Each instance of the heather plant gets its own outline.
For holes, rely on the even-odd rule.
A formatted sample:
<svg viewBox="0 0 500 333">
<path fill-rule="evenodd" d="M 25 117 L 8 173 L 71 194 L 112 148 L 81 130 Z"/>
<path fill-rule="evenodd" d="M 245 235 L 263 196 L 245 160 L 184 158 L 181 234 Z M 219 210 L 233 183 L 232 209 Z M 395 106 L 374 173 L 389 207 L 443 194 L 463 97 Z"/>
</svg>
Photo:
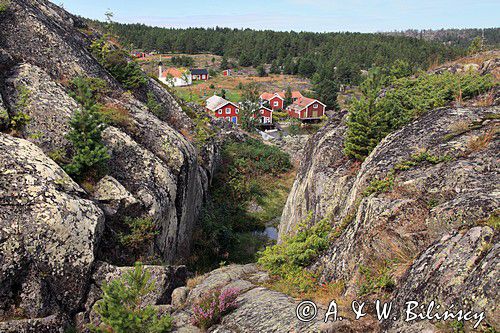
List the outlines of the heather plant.
<svg viewBox="0 0 500 333">
<path fill-rule="evenodd" d="M 206 330 L 212 326 L 217 324 L 221 321 L 222 317 L 238 307 L 236 299 L 240 292 L 238 289 L 232 288 L 220 289 L 220 288 L 211 291 L 196 304 L 192 307 L 193 315 L 191 319 L 193 324 L 203 330 Z"/>
</svg>

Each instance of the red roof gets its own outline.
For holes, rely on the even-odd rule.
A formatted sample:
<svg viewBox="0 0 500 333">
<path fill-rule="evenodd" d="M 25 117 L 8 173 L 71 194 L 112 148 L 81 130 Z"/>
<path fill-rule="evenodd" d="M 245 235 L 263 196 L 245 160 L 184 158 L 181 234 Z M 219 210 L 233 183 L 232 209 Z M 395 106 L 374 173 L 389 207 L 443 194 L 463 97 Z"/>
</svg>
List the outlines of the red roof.
<svg viewBox="0 0 500 333">
<path fill-rule="evenodd" d="M 266 92 L 264 93 L 259 97 L 263 100 L 269 100 L 274 97 L 275 94 Z"/>
<path fill-rule="evenodd" d="M 298 98 L 296 99 L 301 98 L 304 96 L 299 92 L 301 91 L 292 91 L 292 98 Z M 286 92 L 279 92 L 277 93 L 280 97 L 285 98 L 286 94 Z"/>
<path fill-rule="evenodd" d="M 170 67 L 172 68 L 168 68 L 162 71 L 162 77 L 168 77 L 169 75 L 173 77 L 179 78 L 182 77 L 182 73 L 183 74 L 180 70 Z"/>
<path fill-rule="evenodd" d="M 302 98 L 299 98 L 288 107 L 288 108 L 292 110 L 299 111 L 305 108 L 309 105 L 316 102 L 321 104 L 324 105 L 324 104 L 319 101 L 318 100 L 305 97 L 300 97 Z"/>
</svg>

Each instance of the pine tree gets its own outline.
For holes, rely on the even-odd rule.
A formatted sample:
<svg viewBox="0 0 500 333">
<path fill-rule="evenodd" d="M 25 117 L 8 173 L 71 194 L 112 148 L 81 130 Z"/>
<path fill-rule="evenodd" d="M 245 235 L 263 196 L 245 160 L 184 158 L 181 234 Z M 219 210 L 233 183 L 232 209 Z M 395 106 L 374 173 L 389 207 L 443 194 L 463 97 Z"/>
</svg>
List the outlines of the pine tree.
<svg viewBox="0 0 500 333">
<path fill-rule="evenodd" d="M 362 95 L 359 100 L 355 99 L 350 106 L 347 124 L 348 128 L 344 145 L 344 151 L 349 157 L 363 161 L 377 145 L 390 131 L 389 124 L 390 124 L 389 113 L 383 104 L 378 105 L 378 97 L 387 79 L 381 72 L 381 70 L 376 68 L 370 71 L 369 75 L 361 86 Z"/>
<path fill-rule="evenodd" d="M 105 169 L 106 163 L 110 157 L 105 146 L 102 142 L 102 133 L 105 127 L 104 119 L 100 113 L 97 105 L 93 105 L 76 111 L 70 122 L 71 129 L 67 136 L 68 140 L 73 143 L 74 154 L 71 162 L 63 168 L 70 175 L 74 177 L 79 177 L 89 172 L 93 172 L 102 173 Z"/>
<path fill-rule="evenodd" d="M 286 108 L 293 103 L 293 98 L 292 91 L 290 86 L 288 86 L 285 93 L 284 108 Z"/>
<path fill-rule="evenodd" d="M 264 77 L 267 76 L 267 73 L 263 65 L 261 65 L 257 67 L 258 76 L 260 77 Z"/>
<path fill-rule="evenodd" d="M 154 309 L 151 305 L 143 306 L 143 301 L 144 297 L 155 289 L 154 283 L 150 281 L 151 277 L 150 273 L 145 270 L 141 263 L 137 263 L 133 270 L 126 273 L 120 278 L 113 280 L 109 283 L 105 283 L 102 288 L 103 294 L 103 298 L 97 302 L 94 308 L 95 312 L 99 315 L 102 322 L 99 326 L 90 326 L 91 331 L 98 333 L 116 332 L 139 333 L 161 333 L 170 331 L 172 324 L 172 319 L 169 315 L 159 316 L 158 311 Z"/>
<path fill-rule="evenodd" d="M 222 59 L 222 61 L 220 67 L 221 70 L 225 70 L 229 68 L 227 67 L 229 67 L 227 58 L 224 56 Z"/>
<path fill-rule="evenodd" d="M 278 65 L 278 63 L 275 59 L 275 61 L 273 61 L 270 69 L 270 73 L 273 74 L 279 74 L 281 73 L 280 69 Z"/>
</svg>

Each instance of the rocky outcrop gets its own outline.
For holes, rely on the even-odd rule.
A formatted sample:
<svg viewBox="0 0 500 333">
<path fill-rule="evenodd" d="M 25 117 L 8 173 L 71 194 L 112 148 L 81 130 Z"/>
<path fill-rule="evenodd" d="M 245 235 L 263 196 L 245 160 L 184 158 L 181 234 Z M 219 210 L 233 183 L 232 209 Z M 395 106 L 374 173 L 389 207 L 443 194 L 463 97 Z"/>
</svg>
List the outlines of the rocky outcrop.
<svg viewBox="0 0 500 333">
<path fill-rule="evenodd" d="M 241 266 L 233 265 L 218 269 L 198 278 L 200 280 L 198 284 L 188 291 L 187 299 L 179 306 L 173 314 L 176 326 L 173 332 L 202 332 L 190 324 L 190 320 L 192 313 L 192 306 L 198 302 L 211 291 L 218 288 L 234 288 L 239 290 L 240 294 L 237 300 L 238 307 L 222 319 L 220 324 L 210 329 L 211 332 L 239 332 L 258 333 L 275 332 L 279 333 L 292 332 L 317 332 L 321 326 L 319 322 L 302 323 L 295 317 L 295 309 L 298 302 L 286 295 L 260 286 L 262 284 L 269 281 L 270 277 L 266 273 L 259 270 L 255 264 Z M 181 292 L 185 293 L 185 287 Z"/>
<path fill-rule="evenodd" d="M 151 78 L 142 88 L 126 93 L 121 84 L 88 52 L 92 37 L 100 37 L 88 28 L 83 21 L 46 0 L 11 0 L 9 7 L 0 20 L 0 129 L 5 130 L 13 116 L 23 114 L 29 119 L 25 125 L 9 129 L 9 134 L 0 134 L 0 309 L 0 321 L 9 321 L 0 330 L 51 332 L 63 329 L 66 322 L 83 309 L 86 317 L 97 296 L 104 264 L 94 268 L 95 259 L 116 259 L 106 251 L 114 245 L 123 229 L 112 230 L 115 224 L 124 225 L 125 218 L 145 218 L 154 221 L 155 238 L 145 257 L 166 263 L 178 262 L 189 256 L 192 234 L 216 165 L 219 137 L 199 142 L 194 136 L 196 125 L 164 87 Z M 77 184 L 54 162 L 63 163 L 70 155 L 72 147 L 66 138 L 71 118 L 80 107 L 70 95 L 68 82 L 79 75 L 104 80 L 109 88 L 99 102 L 119 113 L 119 117 L 103 134 L 103 140 L 110 154 L 109 173 L 106 177 L 85 184 L 85 191 Z M 185 280 L 185 269 L 167 267 L 148 267 L 160 277 L 157 304 L 163 306 L 170 301 L 170 293 Z M 162 108 L 161 114 L 153 114 L 146 105 L 147 98 L 153 98 Z M 123 269 L 110 266 L 105 279 L 118 276 Z M 140 258 L 127 258 L 127 263 Z"/>
<path fill-rule="evenodd" d="M 451 234 L 445 236 L 430 247 L 417 258 L 412 266 L 405 274 L 402 285 L 395 294 L 394 300 L 396 308 L 403 309 L 408 300 L 416 301 L 420 304 L 428 304 L 434 301 L 444 309 L 453 309 L 452 304 L 457 310 L 462 309 L 479 313 L 483 311 L 490 325 L 497 328 L 500 324 L 496 307 L 500 300 L 497 288 L 498 279 L 500 270 L 500 246 L 493 230 L 489 227 L 474 227 L 467 231 L 465 230 Z M 391 322 L 391 331 L 409 332 L 414 327 L 422 324 L 417 322 L 410 325 L 405 325 L 404 321 Z M 476 321 L 467 322 L 467 329 L 472 329 Z"/>
<path fill-rule="evenodd" d="M 333 119 L 308 141 L 304 149 L 302 161 L 293 186 L 284 209 L 279 229 L 281 236 L 295 234 L 298 223 L 303 222 L 311 225 L 323 217 L 334 214 L 340 214 L 347 204 L 347 191 L 353 184 L 359 164 L 348 159 L 343 152 L 343 139 L 346 129 L 341 116 Z"/>
<path fill-rule="evenodd" d="M 438 300 L 448 304 L 451 300 L 466 299 L 485 309 L 496 301 L 489 282 L 490 278 L 498 278 L 497 264 L 488 259 L 493 255 L 496 243 L 484 247 L 484 238 L 495 239 L 490 228 L 483 229 L 475 227 L 489 218 L 498 207 L 500 196 L 498 185 L 498 116 L 500 108 L 494 106 L 485 108 L 445 108 L 432 111 L 384 139 L 361 165 L 348 160 L 342 154 L 342 144 L 346 126 L 341 122 L 333 122 L 317 134 L 309 143 L 295 183 L 287 203 L 280 228 L 280 238 L 294 233 L 301 220 L 311 224 L 322 218 L 328 218 L 337 232 L 328 249 L 311 268 L 321 270 L 324 281 L 345 281 L 348 295 L 395 290 L 398 299 L 418 298 L 426 301 L 433 296 Z M 376 278 L 391 278 L 394 283 L 376 285 Z M 477 284 L 482 276 L 487 287 Z M 443 237 L 441 242 L 429 247 Z"/>
<path fill-rule="evenodd" d="M 83 190 L 67 176 L 57 164 L 45 156 L 41 150 L 27 141 L 0 134 L 0 151 L 2 158 L 0 162 L 0 294 L 2 316 L 8 318 L 13 315 L 31 318 L 39 318 L 58 313 L 73 313 L 82 303 L 86 294 L 86 286 L 95 258 L 94 254 L 104 226 L 104 214 L 93 202 L 81 198 Z"/>
<path fill-rule="evenodd" d="M 82 21 L 47 1 L 41 0 L 35 1 L 13 0 L 6 16 L 0 23 L 5 35 L 0 42 L 3 56 L 8 60 L 2 75 L 5 85 L 4 97 L 10 116 L 22 112 L 31 119 L 26 125 L 16 130 L 16 134 L 36 144 L 49 156 L 55 160 L 64 160 L 72 150 L 66 138 L 69 128 L 69 121 L 76 110 L 80 107 L 69 94 L 66 82 L 79 75 L 99 78 L 105 80 L 110 88 L 102 103 L 120 113 L 122 119 L 105 133 L 104 138 L 111 154 L 110 175 L 114 180 L 114 189 L 105 193 L 89 193 L 107 214 L 109 220 L 120 222 L 127 217 L 147 217 L 153 219 L 159 232 L 150 254 L 158 256 L 167 263 L 189 256 L 192 232 L 208 188 L 215 164 L 217 148 L 213 140 L 198 149 L 186 138 L 195 125 L 172 96 L 158 83 L 151 79 L 146 86 L 130 94 L 124 92 L 120 85 L 93 57 L 88 50 L 91 41 L 86 37 L 89 31 Z M 155 99 L 163 107 L 162 120 L 152 114 L 145 105 L 146 94 Z M 148 161 L 152 161 L 150 172 L 146 173 Z M 103 192 L 102 182 L 96 189 Z M 179 134 L 180 129 L 186 136 Z"/>
</svg>

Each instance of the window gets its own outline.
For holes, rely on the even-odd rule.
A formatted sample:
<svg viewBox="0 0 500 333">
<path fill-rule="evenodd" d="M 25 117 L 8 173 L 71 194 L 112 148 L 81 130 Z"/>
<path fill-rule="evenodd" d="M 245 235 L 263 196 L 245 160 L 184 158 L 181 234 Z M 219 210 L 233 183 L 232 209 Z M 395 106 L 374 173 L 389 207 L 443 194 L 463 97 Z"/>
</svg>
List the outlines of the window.
<svg viewBox="0 0 500 333">
<path fill-rule="evenodd" d="M 264 114 L 264 110 L 262 110 L 260 111 L 263 116 Z"/>
<path fill-rule="evenodd" d="M 219 111 L 218 109 L 218 114 L 221 115 L 222 115 L 223 112 L 221 108 Z"/>
<path fill-rule="evenodd" d="M 231 114 L 231 107 L 230 109 L 229 107 L 225 109 L 226 113 L 227 114 Z"/>
<path fill-rule="evenodd" d="M 202 79 L 205 79 L 205 75 L 202 75 Z"/>
<path fill-rule="evenodd" d="M 314 104 L 313 108 L 316 109 L 318 108 L 318 104 Z"/>
<path fill-rule="evenodd" d="M 274 106 L 279 106 L 279 102 L 277 101 L 275 101 L 274 104 Z"/>
<path fill-rule="evenodd" d="M 230 117 L 226 117 L 224 118 L 228 121 L 230 121 Z"/>
</svg>

